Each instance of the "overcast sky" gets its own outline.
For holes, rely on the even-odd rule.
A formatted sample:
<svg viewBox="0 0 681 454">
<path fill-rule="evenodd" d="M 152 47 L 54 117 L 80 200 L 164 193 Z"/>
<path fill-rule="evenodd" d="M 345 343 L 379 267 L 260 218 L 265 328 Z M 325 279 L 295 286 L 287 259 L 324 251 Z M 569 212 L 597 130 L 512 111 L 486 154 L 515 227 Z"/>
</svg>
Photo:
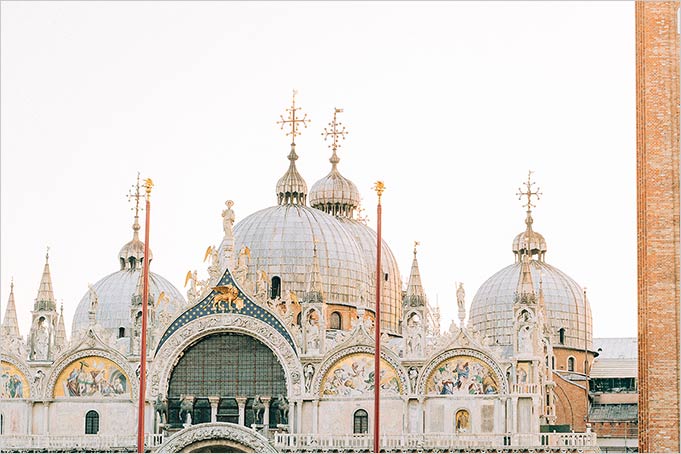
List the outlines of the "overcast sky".
<svg viewBox="0 0 681 454">
<path fill-rule="evenodd" d="M 72 315 L 89 284 L 118 269 L 117 251 L 132 237 L 132 213 L 126 195 L 138 172 L 154 180 L 151 230 L 152 270 L 166 277 L 182 291 L 186 270 L 197 268 L 205 274 L 203 251 L 221 241 L 224 200 L 234 199 L 237 221 L 258 210 L 276 204 L 275 185 L 288 166 L 289 140 L 275 123 L 290 104 L 292 88 L 299 89 L 298 103 L 312 121 L 297 142 L 298 168 L 309 186 L 328 173 L 330 152 L 321 135 L 336 106 L 345 110 L 339 117 L 350 132 L 339 151 L 341 172 L 357 184 L 373 226 L 376 218 L 372 182 L 385 180 L 383 232 L 407 280 L 414 240 L 418 240 L 422 280 L 432 304 L 438 301 L 446 320 L 456 316 L 455 282 L 464 281 L 468 303 L 484 280 L 512 262 L 511 240 L 524 229 L 525 210 L 515 194 L 531 169 L 543 195 L 534 212 L 534 228 L 548 240 L 546 260 L 588 288 L 596 337 L 636 336 L 635 67 L 634 2 L 508 2 L 249 3 L 241 2 L 2 2 L 1 34 L 0 291 L 3 316 L 13 276 L 22 335 L 27 334 L 48 245 L 56 299 L 64 304 L 69 334 Z"/>
</svg>

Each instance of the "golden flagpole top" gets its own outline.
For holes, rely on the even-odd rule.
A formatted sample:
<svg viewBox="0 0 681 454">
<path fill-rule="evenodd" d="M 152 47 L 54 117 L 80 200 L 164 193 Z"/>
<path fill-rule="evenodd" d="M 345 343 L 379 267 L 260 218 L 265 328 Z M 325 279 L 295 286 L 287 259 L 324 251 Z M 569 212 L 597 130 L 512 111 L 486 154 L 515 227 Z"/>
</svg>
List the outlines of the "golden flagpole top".
<svg viewBox="0 0 681 454">
<path fill-rule="evenodd" d="M 381 199 L 381 197 L 385 189 L 385 184 L 381 181 L 376 181 L 373 187 L 373 188 L 376 192 L 378 196 L 378 201 L 380 205 Z"/>
</svg>

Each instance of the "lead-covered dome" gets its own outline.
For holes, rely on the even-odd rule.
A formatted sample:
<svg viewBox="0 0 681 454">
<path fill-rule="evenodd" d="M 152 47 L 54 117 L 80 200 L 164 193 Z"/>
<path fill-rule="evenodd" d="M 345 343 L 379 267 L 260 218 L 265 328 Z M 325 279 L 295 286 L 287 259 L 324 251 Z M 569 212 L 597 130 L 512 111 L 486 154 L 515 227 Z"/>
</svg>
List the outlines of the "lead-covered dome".
<svg viewBox="0 0 681 454">
<path fill-rule="evenodd" d="M 584 349 L 586 339 L 588 349 L 592 349 L 592 319 L 590 305 L 584 298 L 583 290 L 575 281 L 562 271 L 540 260 L 534 259 L 529 262 L 535 293 L 539 295 L 539 284 L 541 279 L 548 324 L 554 348 L 564 346 L 569 348 Z M 517 262 L 500 270 L 481 285 L 474 297 L 470 308 L 469 324 L 493 343 L 504 346 L 512 346 L 513 308 L 514 298 L 517 290 L 521 272 L 522 263 Z M 564 343 L 560 343 L 560 329 L 564 329 Z"/>
<path fill-rule="evenodd" d="M 332 169 L 325 177 L 314 183 L 310 191 L 309 197 L 310 205 L 327 213 L 337 216 L 351 218 L 355 209 L 357 209 L 360 203 L 360 194 L 355 184 L 350 180 L 346 178 L 338 171 L 337 166 L 339 159 L 334 149 L 334 152 L 330 160 L 332 164 Z"/>
<path fill-rule="evenodd" d="M 298 204 L 285 204 L 261 210 L 248 216 L 234 226 L 235 250 L 240 250 L 244 247 L 250 248 L 249 276 L 255 276 L 257 271 L 264 270 L 270 281 L 277 276 L 280 280 L 282 298 L 287 300 L 290 291 L 294 291 L 299 298 L 307 292 L 313 267 L 314 246 L 317 242 L 317 254 L 325 299 L 328 304 L 340 304 L 356 306 L 360 300 L 360 290 L 367 275 L 367 266 L 356 242 L 336 218 L 318 210 Z"/>
<path fill-rule="evenodd" d="M 132 271 L 122 270 L 113 273 L 99 280 L 92 286 L 97 295 L 98 301 L 95 317 L 96 323 L 105 329 L 115 331 L 118 335 L 120 328 L 124 328 L 125 336 L 129 333 L 131 326 L 131 303 L 140 279 L 141 268 Z M 156 319 L 160 321 L 171 317 L 185 305 L 184 297 L 170 282 L 158 274 L 149 272 L 149 291 L 154 303 L 163 292 L 167 300 L 161 301 L 155 314 Z M 72 333 L 75 334 L 87 328 L 89 324 L 89 314 L 91 298 L 90 292 L 86 292 L 77 306 L 73 319 L 72 328 Z"/>
</svg>

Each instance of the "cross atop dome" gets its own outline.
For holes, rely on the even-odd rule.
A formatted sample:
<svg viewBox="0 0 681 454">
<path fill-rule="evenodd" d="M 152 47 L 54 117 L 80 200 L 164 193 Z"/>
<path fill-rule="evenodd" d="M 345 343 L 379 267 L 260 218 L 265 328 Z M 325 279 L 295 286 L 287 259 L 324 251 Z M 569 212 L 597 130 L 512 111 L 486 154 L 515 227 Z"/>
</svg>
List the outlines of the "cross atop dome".
<svg viewBox="0 0 681 454">
<path fill-rule="evenodd" d="M 540 187 L 533 192 L 531 187 L 537 183 L 531 181 L 531 175 L 533 172 L 529 169 L 527 182 L 524 183 L 526 187 L 526 192 L 523 192 L 521 187 L 516 194 L 521 201 L 523 196 L 527 196 L 527 202 L 522 206 L 527 208 L 528 212 L 532 210 L 530 209 L 537 206 L 531 202 L 534 195 L 538 201 L 543 193 L 539 192 Z"/>
<path fill-rule="evenodd" d="M 297 118 L 297 112 L 301 110 L 301 107 L 296 107 L 295 98 L 298 92 L 294 88 L 292 99 L 292 103 L 291 107 L 284 110 L 289 113 L 287 119 L 284 119 L 283 115 L 280 115 L 281 120 L 276 122 L 282 126 L 280 128 L 283 132 L 285 126 L 290 125 L 291 130 L 284 135 L 291 136 L 292 140 L 291 145 L 295 145 L 295 137 L 300 135 L 301 133 L 298 126 L 299 123 L 305 128 L 307 128 L 307 124 L 312 120 L 307 119 L 307 114 L 304 114 L 302 118 Z"/>
<path fill-rule="evenodd" d="M 330 161 L 335 169 L 339 159 L 336 153 L 337 149 L 340 148 L 339 137 L 343 140 L 345 140 L 345 135 L 349 133 L 344 125 L 337 121 L 337 114 L 343 112 L 344 109 L 334 108 L 333 120 L 328 124 L 329 128 L 324 128 L 322 135 L 325 141 L 330 135 L 333 139 L 332 143 L 328 145 L 333 151 Z"/>
</svg>

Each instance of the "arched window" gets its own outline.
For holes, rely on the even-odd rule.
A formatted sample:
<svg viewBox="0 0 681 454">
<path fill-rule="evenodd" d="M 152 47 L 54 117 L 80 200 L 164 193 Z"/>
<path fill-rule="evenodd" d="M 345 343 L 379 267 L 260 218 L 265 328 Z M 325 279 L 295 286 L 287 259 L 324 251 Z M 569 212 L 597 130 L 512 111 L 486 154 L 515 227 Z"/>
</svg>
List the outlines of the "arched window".
<svg viewBox="0 0 681 454">
<path fill-rule="evenodd" d="M 551 369 L 554 369 L 555 371 L 555 356 L 552 356 L 551 359 Z"/>
<path fill-rule="evenodd" d="M 338 312 L 332 312 L 330 316 L 330 329 L 338 330 L 342 329 L 342 317 L 340 313 Z"/>
<path fill-rule="evenodd" d="M 118 334 L 118 338 L 122 338 L 125 337 L 125 328 L 123 327 L 119 327 Z"/>
<path fill-rule="evenodd" d="M 4 434 L 4 417 L 1 413 L 0 416 L 0 435 Z"/>
<path fill-rule="evenodd" d="M 559 342 L 562 346 L 565 342 L 565 328 L 560 328 L 559 331 Z"/>
<path fill-rule="evenodd" d="M 97 434 L 99 431 L 99 415 L 95 410 L 91 410 L 86 413 L 85 420 L 85 434 Z"/>
<path fill-rule="evenodd" d="M 275 299 L 280 297 L 281 295 L 281 278 L 278 276 L 274 276 L 272 277 L 271 286 L 271 296 L 270 294 L 271 299 Z"/>
<path fill-rule="evenodd" d="M 368 433 L 368 415 L 367 411 L 363 409 L 358 409 L 360 410 L 355 411 L 353 419 L 353 433 L 358 434 L 363 434 Z"/>
<path fill-rule="evenodd" d="M 567 361 L 567 370 L 571 372 L 574 372 L 575 362 L 575 358 L 573 357 L 569 357 Z"/>
<path fill-rule="evenodd" d="M 236 399 L 232 398 L 221 398 L 218 408 L 218 412 L 217 417 L 218 422 L 226 422 L 236 424 L 238 424 L 239 420 L 239 408 Z"/>
</svg>

